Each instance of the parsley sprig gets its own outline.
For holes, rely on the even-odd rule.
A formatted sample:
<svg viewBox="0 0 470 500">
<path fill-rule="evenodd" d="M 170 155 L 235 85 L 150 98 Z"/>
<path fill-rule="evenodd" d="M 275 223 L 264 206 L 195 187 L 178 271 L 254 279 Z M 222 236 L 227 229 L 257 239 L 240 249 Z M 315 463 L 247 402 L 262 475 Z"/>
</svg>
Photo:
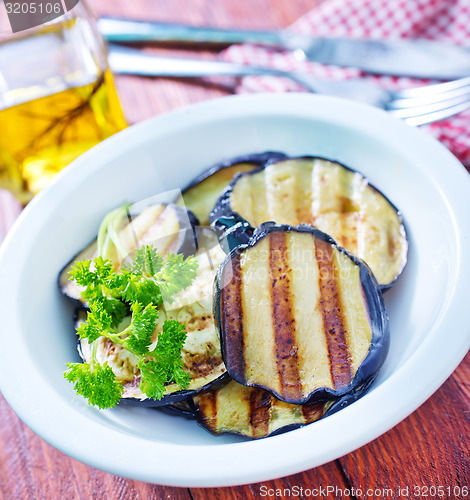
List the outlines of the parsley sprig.
<svg viewBox="0 0 470 500">
<path fill-rule="evenodd" d="M 177 383 L 183 390 L 189 386 L 189 375 L 184 371 L 181 356 L 181 350 L 186 338 L 185 326 L 174 320 L 164 322 L 155 346 L 152 341 L 159 313 L 157 308 L 165 301 L 170 302 L 176 294 L 189 286 L 196 277 L 197 261 L 194 257 L 184 259 L 182 255 L 169 254 L 164 258 L 150 245 L 136 250 L 131 261 L 122 266 L 120 272 L 115 272 L 111 261 L 98 257 L 91 261 L 79 261 L 72 267 L 70 279 L 85 288 L 82 297 L 88 302 L 89 310 L 86 322 L 82 323 L 77 330 L 80 339 L 87 339 L 90 344 L 102 337 L 109 339 L 138 357 L 138 365 L 141 375 L 140 390 L 150 398 L 161 399 L 168 383 Z M 108 363 L 101 364 L 94 358 L 88 363 L 68 363 L 64 377 L 74 384 L 76 392 L 87 398 L 90 403 L 101 408 L 108 408 L 116 405 L 121 397 L 122 387 Z M 119 331 L 119 326 L 124 318 L 130 315 L 131 319 L 127 327 Z M 96 343 L 91 352 L 96 353 Z"/>
</svg>

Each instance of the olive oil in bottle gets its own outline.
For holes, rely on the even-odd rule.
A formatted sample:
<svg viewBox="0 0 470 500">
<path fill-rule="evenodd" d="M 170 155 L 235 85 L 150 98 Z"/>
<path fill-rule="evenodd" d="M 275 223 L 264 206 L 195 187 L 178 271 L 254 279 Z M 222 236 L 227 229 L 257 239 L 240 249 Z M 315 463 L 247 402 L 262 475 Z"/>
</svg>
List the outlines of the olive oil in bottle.
<svg viewBox="0 0 470 500">
<path fill-rule="evenodd" d="M 41 189 L 63 168 L 81 154 L 102 140 L 123 129 L 126 125 L 117 96 L 110 71 L 106 70 L 96 82 L 79 87 L 73 87 L 58 93 L 4 109 L 0 111 L 0 185 L 11 190 L 23 203 Z"/>
<path fill-rule="evenodd" d="M 112 75 L 106 63 L 106 53 L 98 34 L 92 31 L 88 19 L 74 18 L 42 29 L 36 34 L 0 43 L 0 187 L 11 190 L 21 202 L 26 203 L 62 169 L 78 156 L 99 142 L 126 127 L 125 121 L 114 84 Z"/>
</svg>

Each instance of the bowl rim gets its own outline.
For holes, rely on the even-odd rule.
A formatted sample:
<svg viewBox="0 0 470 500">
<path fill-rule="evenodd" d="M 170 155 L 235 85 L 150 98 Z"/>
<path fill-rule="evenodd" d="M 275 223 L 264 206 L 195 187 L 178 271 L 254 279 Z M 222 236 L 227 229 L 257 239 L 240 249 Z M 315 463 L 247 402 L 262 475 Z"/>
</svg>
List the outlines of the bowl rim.
<svg viewBox="0 0 470 500">
<path fill-rule="evenodd" d="M 29 228 L 50 212 L 50 207 L 62 202 L 74 183 L 84 179 L 134 143 L 141 144 L 156 134 L 173 133 L 182 126 L 191 127 L 227 117 L 285 116 L 321 120 L 352 127 L 370 136 L 375 124 L 381 133 L 403 143 L 417 158 L 417 168 L 424 169 L 438 181 L 441 191 L 452 195 L 453 228 L 458 246 L 456 252 L 458 272 L 454 272 L 452 294 L 445 299 L 442 312 L 421 345 L 393 374 L 370 393 L 342 411 L 315 423 L 315 449 L 305 446 L 313 432 L 310 425 L 288 433 L 257 441 L 212 445 L 180 445 L 149 441 L 139 437 L 118 434 L 123 449 L 140 450 L 141 456 L 149 457 L 157 452 L 168 458 L 156 468 L 151 461 L 123 459 L 122 454 L 112 455 L 116 450 L 116 430 L 108 428 L 71 405 L 64 407 L 60 418 L 72 418 L 75 425 L 85 425 L 93 435 L 99 433 L 104 450 L 94 448 L 93 452 L 77 439 L 66 441 L 68 427 L 55 425 L 31 411 L 31 403 L 20 391 L 26 388 L 26 382 L 5 377 L 7 373 L 15 372 L 13 361 L 6 354 L 7 344 L 20 345 L 17 339 L 7 338 L 0 333 L 0 365 L 5 366 L 0 378 L 0 387 L 9 404 L 28 426 L 53 446 L 84 463 L 118 475 L 148 482 L 185 487 L 213 487 L 252 483 L 289 475 L 329 462 L 354 450 L 376 438 L 400 422 L 434 393 L 458 365 L 470 347 L 469 326 L 463 321 L 467 303 L 465 294 L 470 277 L 470 260 L 464 260 L 465 243 L 470 242 L 470 222 L 466 203 L 470 189 L 470 178 L 461 163 L 442 145 L 422 131 L 410 127 L 378 109 L 338 98 L 301 93 L 230 96 L 195 104 L 160 115 L 130 127 L 99 144 L 81 156 L 62 172 L 26 207 L 0 248 L 0 274 L 20 268 L 25 251 L 21 246 Z M 223 460 L 211 461 L 213 450 L 229 454 L 240 465 L 237 470 L 230 469 Z M 14 303 L 7 298 L 16 294 L 0 290 L 0 312 L 14 310 Z M 353 434 L 340 423 L 347 420 L 364 422 Z M 441 332 L 450 328 L 444 321 L 451 321 L 454 340 L 449 346 Z M 374 420 L 366 413 L 371 404 L 380 409 L 380 418 Z M 198 456 L 199 465 L 191 470 L 188 457 Z M 170 464 L 183 461 L 184 476 Z M 17 321 L 6 317 L 7 329 L 15 328 Z M 201 476 L 201 466 L 211 463 L 209 473 Z M 409 377 L 413 377 L 413 387 L 404 392 L 400 389 L 409 386 Z M 53 397 L 54 391 L 46 386 L 44 394 Z M 285 456 L 293 458 L 286 465 Z M 399 399 L 400 405 L 390 404 Z M 334 436 L 328 431 L 336 428 Z"/>
</svg>

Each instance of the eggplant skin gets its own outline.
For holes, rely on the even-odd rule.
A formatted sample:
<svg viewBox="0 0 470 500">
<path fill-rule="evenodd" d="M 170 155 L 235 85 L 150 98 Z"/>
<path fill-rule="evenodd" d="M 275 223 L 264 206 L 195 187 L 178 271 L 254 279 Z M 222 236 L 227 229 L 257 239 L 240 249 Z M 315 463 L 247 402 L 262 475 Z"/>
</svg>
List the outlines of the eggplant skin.
<svg viewBox="0 0 470 500">
<path fill-rule="evenodd" d="M 194 213 L 199 219 L 202 226 L 209 226 L 209 215 L 218 199 L 226 187 L 237 173 L 251 171 L 260 167 L 269 161 L 283 159 L 287 157 L 282 153 L 274 152 L 264 152 L 266 153 L 252 154 L 241 156 L 221 162 L 211 167 L 198 176 L 187 186 L 182 191 L 182 199 L 177 202 L 182 205 Z"/>
<path fill-rule="evenodd" d="M 402 214 L 392 202 L 360 173 L 339 162 L 320 157 L 306 156 L 280 160 L 270 161 L 258 170 L 237 175 L 218 200 L 210 218 L 211 225 L 222 238 L 226 234 L 230 236 L 229 244 L 231 248 L 247 242 L 255 227 L 264 222 L 271 221 L 292 225 L 304 223 L 312 225 L 329 234 L 342 246 L 367 262 L 375 274 L 383 292 L 393 286 L 406 265 L 408 245 Z"/>
<path fill-rule="evenodd" d="M 219 268 L 215 284 L 214 313 L 221 342 L 223 358 L 229 375 L 240 384 L 265 389 L 286 403 L 301 404 L 340 399 L 368 382 L 382 366 L 389 348 L 389 322 L 382 295 L 374 276 L 366 264 L 335 243 L 333 239 L 324 233 L 307 225 L 290 226 L 271 223 L 264 223 L 256 229 L 249 243 L 233 249 Z M 290 260 L 284 255 L 295 255 L 298 251 L 304 260 Z M 280 239 L 284 249 L 272 245 Z M 312 255 L 320 256 L 315 265 Z M 282 260 L 266 261 L 273 256 Z M 331 269 L 324 267 L 331 261 Z"/>
<path fill-rule="evenodd" d="M 334 414 L 355 402 L 365 395 L 368 391 L 372 385 L 376 378 L 377 373 L 368 379 L 366 383 L 361 386 L 357 387 L 354 391 L 333 402 L 326 410 L 323 419 Z"/>
<path fill-rule="evenodd" d="M 156 407 L 155 409 L 165 414 L 172 416 L 180 417 L 189 420 L 195 420 L 194 411 L 194 407 L 191 396 L 189 398 L 164 406 Z"/>
</svg>

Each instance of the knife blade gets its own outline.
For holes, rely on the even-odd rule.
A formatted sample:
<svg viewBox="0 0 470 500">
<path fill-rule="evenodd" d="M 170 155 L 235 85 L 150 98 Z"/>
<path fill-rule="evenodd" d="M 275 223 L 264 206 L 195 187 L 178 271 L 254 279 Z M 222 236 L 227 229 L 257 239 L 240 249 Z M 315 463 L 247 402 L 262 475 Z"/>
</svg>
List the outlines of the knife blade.
<svg viewBox="0 0 470 500">
<path fill-rule="evenodd" d="M 287 29 L 278 31 L 251 31 L 210 28 L 103 17 L 98 22 L 98 27 L 104 38 L 111 42 L 134 43 L 163 42 L 167 43 L 182 42 L 193 44 L 210 44 L 221 46 L 237 43 L 253 43 L 283 50 L 295 50 L 302 51 L 308 59 L 325 64 L 354 67 L 369 73 L 431 79 L 456 79 L 470 75 L 470 48 L 423 39 L 392 39 L 386 40 L 316 37 L 307 36 L 291 32 Z"/>
<path fill-rule="evenodd" d="M 189 77 L 238 76 L 248 76 L 265 75 L 288 78 L 299 83 L 311 92 L 351 99 L 383 108 L 389 99 L 389 93 L 374 83 L 364 79 L 330 80 L 319 79 L 303 73 L 287 72 L 273 68 L 262 67 L 214 60 L 194 59 L 156 56 L 137 49 L 110 43 L 108 50 L 108 62 L 113 73 L 146 76 L 187 78 Z"/>
</svg>

